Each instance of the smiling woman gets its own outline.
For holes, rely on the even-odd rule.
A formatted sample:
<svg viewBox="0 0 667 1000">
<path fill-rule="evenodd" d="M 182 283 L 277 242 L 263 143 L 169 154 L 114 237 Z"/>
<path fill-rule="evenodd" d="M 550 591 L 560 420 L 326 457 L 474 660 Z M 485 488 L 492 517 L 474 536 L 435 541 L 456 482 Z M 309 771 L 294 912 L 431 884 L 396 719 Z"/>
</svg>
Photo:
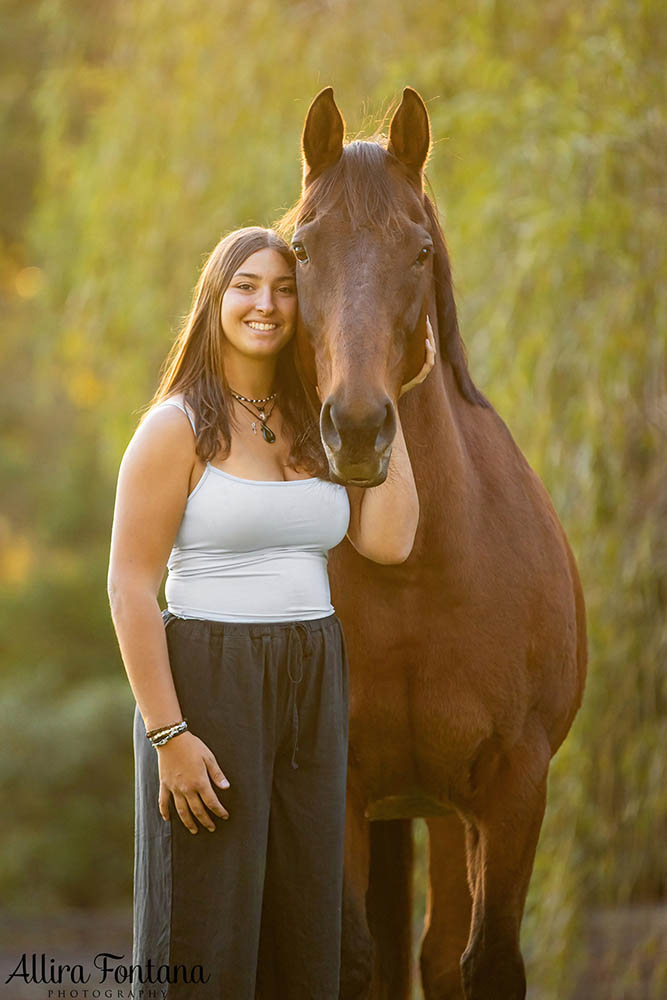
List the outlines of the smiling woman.
<svg viewBox="0 0 667 1000">
<path fill-rule="evenodd" d="M 319 433 L 318 414 L 298 376 L 293 351 L 297 306 L 293 253 L 273 231 L 255 228 L 230 233 L 212 252 L 198 282 L 191 311 L 167 359 L 160 385 L 121 462 L 108 573 L 111 609 L 125 667 L 137 704 L 134 722 L 136 789 L 133 963 L 143 969 L 160 965 L 183 968 L 183 976 L 169 986 L 170 1000 L 229 997 L 248 1000 L 279 982 L 282 996 L 338 998 L 348 718 L 348 664 L 342 627 L 329 598 L 328 553 L 346 534 L 367 557 L 381 562 L 402 561 L 412 542 L 419 512 L 403 438 L 399 437 L 393 476 L 367 505 L 368 492 L 332 482 Z M 167 609 L 161 613 L 156 599 L 166 566 Z M 202 982 L 192 984 L 192 967 L 202 968 Z M 396 524 L 386 530 L 392 508 L 397 514 Z M 202 826 L 210 836 L 194 839 Z"/>
<path fill-rule="evenodd" d="M 248 229 L 229 234 L 213 251 L 199 280 L 190 312 L 166 362 L 161 384 L 120 465 L 108 584 L 112 613 L 126 670 L 137 704 L 134 723 L 136 790 L 133 962 L 143 969 L 161 965 L 182 967 L 183 975 L 170 985 L 170 998 L 254 997 L 258 978 L 276 965 L 288 990 L 317 989 L 320 996 L 337 997 L 347 734 L 347 662 L 341 626 L 330 601 L 326 553 L 344 537 L 350 515 L 346 490 L 328 480 L 314 413 L 297 377 L 290 345 L 297 317 L 293 257 L 287 245 L 270 230 Z M 297 864 L 319 919 L 298 904 L 303 886 L 296 882 Z M 168 609 L 161 614 L 156 598 L 166 565 Z M 203 982 L 193 983 L 188 971 L 201 965 Z M 202 826 L 210 832 L 203 843 L 193 836 Z"/>
</svg>

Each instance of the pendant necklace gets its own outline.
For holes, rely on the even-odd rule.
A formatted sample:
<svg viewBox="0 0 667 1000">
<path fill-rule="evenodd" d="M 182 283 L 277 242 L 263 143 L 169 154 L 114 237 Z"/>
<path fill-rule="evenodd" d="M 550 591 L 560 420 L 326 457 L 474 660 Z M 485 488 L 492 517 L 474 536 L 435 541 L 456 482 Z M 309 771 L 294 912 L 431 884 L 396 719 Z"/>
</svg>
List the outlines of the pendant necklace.
<svg viewBox="0 0 667 1000">
<path fill-rule="evenodd" d="M 275 433 L 268 427 L 268 421 L 272 413 L 275 406 L 275 400 L 278 393 L 276 392 L 266 397 L 256 399 L 244 396 L 236 392 L 230 387 L 230 391 L 233 397 L 254 417 L 258 418 L 260 423 L 262 435 L 267 443 L 273 444 L 276 439 Z M 251 425 L 254 434 L 257 435 L 257 420 L 252 420 Z M 265 404 L 273 402 L 274 401 L 267 413 Z M 245 403 L 249 403 L 255 408 L 252 409 Z"/>
</svg>

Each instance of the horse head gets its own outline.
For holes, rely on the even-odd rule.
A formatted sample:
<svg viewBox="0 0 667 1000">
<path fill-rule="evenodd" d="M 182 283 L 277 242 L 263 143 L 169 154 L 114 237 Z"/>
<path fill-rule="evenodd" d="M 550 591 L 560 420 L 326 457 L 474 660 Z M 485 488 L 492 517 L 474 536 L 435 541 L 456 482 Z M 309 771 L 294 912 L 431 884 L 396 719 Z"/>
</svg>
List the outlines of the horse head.
<svg viewBox="0 0 667 1000">
<path fill-rule="evenodd" d="M 468 376 L 464 350 L 458 331 L 447 252 L 434 208 L 424 191 L 423 172 L 430 148 L 430 123 L 426 106 L 418 93 L 407 87 L 390 124 L 388 141 L 354 141 L 344 145 L 345 124 L 329 87 L 316 96 L 307 114 L 302 137 L 303 182 L 301 199 L 289 217 L 294 224 L 292 244 L 297 260 L 299 311 L 296 347 L 302 373 L 307 382 L 318 385 L 321 402 L 320 431 L 334 481 L 370 487 L 384 482 L 396 429 L 396 408 L 401 386 L 417 375 L 425 359 L 426 320 L 429 315 L 444 358 L 454 367 L 459 385 L 477 403 L 477 391 Z"/>
</svg>

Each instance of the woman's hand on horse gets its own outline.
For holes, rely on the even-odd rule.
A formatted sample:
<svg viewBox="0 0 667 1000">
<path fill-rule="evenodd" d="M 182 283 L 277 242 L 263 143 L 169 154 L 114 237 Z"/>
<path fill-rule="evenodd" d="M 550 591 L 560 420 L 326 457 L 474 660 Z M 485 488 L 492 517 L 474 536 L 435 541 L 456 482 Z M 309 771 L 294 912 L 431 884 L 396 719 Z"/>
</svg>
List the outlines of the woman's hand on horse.
<svg viewBox="0 0 667 1000">
<path fill-rule="evenodd" d="M 430 321 L 427 315 L 426 325 L 427 335 L 425 343 L 426 347 L 426 356 L 424 364 L 417 376 L 402 386 L 399 394 L 399 398 L 410 389 L 424 381 L 427 376 L 435 364 L 436 351 L 435 338 Z"/>
<path fill-rule="evenodd" d="M 229 815 L 218 799 L 212 784 L 226 788 L 229 784 L 214 755 L 203 741 L 187 730 L 158 748 L 158 762 L 160 779 L 159 810 L 163 820 L 169 821 L 169 797 L 173 796 L 175 807 L 182 822 L 191 833 L 196 834 L 198 830 L 196 819 L 211 832 L 215 830 L 215 825 L 208 811 L 224 819 Z"/>
</svg>

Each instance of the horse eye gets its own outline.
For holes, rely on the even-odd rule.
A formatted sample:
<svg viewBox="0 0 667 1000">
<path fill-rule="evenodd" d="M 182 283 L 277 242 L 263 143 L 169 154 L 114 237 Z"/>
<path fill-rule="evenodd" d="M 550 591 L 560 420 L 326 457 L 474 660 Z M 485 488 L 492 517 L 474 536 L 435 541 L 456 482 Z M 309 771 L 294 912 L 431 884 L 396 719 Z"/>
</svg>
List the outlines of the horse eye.
<svg viewBox="0 0 667 1000">
<path fill-rule="evenodd" d="M 292 246 L 293 251 L 298 261 L 304 263 L 310 261 L 306 250 L 303 244 L 298 242 L 294 242 Z"/>
<path fill-rule="evenodd" d="M 415 262 L 415 263 L 419 265 L 423 265 L 426 261 L 431 253 L 431 247 L 426 246 L 421 249 Z"/>
</svg>

